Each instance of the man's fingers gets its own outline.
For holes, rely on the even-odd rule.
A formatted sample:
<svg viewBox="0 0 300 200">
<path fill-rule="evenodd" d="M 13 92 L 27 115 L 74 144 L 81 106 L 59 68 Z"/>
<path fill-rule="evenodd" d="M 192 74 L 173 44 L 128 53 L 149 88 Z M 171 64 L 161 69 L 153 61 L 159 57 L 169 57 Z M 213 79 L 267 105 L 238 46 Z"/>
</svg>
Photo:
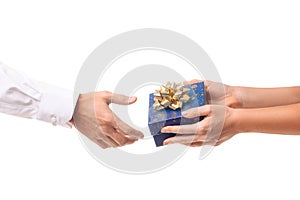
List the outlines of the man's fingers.
<svg viewBox="0 0 300 200">
<path fill-rule="evenodd" d="M 120 140 L 120 146 L 125 146 L 123 145 L 131 144 L 138 140 L 138 138 L 131 136 L 126 135 L 122 130 L 118 129 L 117 131 L 122 138 L 122 140 Z"/>
<path fill-rule="evenodd" d="M 197 107 L 186 110 L 182 112 L 182 115 L 187 118 L 194 118 L 200 116 L 206 116 L 211 114 L 212 110 L 212 106 L 210 105 L 205 105 L 203 106 Z"/>
<path fill-rule="evenodd" d="M 98 134 L 101 135 L 102 133 L 101 139 L 104 140 L 103 138 L 105 138 L 105 142 L 111 144 L 118 146 L 123 146 L 129 143 L 131 143 L 137 140 L 137 138 L 129 137 L 126 136 L 125 133 L 118 129 L 112 127 L 106 126 L 102 128 L 99 127 L 99 129 L 102 131 Z"/>
<path fill-rule="evenodd" d="M 96 135 L 97 134 L 95 138 L 97 140 L 101 140 L 108 144 L 109 146 L 114 147 L 120 146 L 119 142 L 116 141 L 117 136 L 118 138 L 117 132 L 114 128 L 107 126 L 102 127 L 98 126 Z"/>
<path fill-rule="evenodd" d="M 124 105 L 129 105 L 135 102 L 136 102 L 137 98 L 138 97 L 133 96 L 129 96 L 131 97 L 125 95 L 119 94 L 112 94 L 111 100 L 111 104 L 112 103 Z"/>
<path fill-rule="evenodd" d="M 127 139 L 124 134 L 114 129 L 113 129 L 111 133 L 108 133 L 110 134 L 106 136 L 110 138 L 118 145 L 116 146 L 123 146 L 127 143 Z"/>
<path fill-rule="evenodd" d="M 98 141 L 102 141 L 108 145 L 108 147 L 118 147 L 119 145 L 112 139 L 108 136 L 104 135 L 100 135 L 102 136 L 96 136 L 95 140 L 96 139 Z"/>
<path fill-rule="evenodd" d="M 109 92 L 103 92 L 105 93 L 104 95 L 104 99 L 105 97 L 106 101 L 108 104 L 113 103 L 123 105 L 129 105 L 135 102 L 136 102 L 137 98 L 138 97 L 132 96 L 128 96 L 120 94 L 113 93 Z"/>
<path fill-rule="evenodd" d="M 111 147 L 111 146 L 106 143 L 102 140 L 93 140 L 93 142 L 94 142 L 99 146 L 104 149 Z"/>
<path fill-rule="evenodd" d="M 116 128 L 121 130 L 126 135 L 131 136 L 129 137 L 134 137 L 138 139 L 142 139 L 144 137 L 143 133 L 131 127 L 119 118 L 118 116 L 114 115 L 115 120 Z"/>
<path fill-rule="evenodd" d="M 127 143 L 125 144 L 127 145 L 131 144 L 137 141 L 138 139 L 135 137 L 130 136 L 126 135 L 125 135 L 128 139 Z"/>
</svg>

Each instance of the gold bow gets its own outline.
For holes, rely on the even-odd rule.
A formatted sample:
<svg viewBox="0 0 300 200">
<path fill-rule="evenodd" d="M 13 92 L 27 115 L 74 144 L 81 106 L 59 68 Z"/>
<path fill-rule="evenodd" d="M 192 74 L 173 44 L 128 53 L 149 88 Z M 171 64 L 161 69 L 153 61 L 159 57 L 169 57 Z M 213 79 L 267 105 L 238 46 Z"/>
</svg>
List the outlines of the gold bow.
<svg viewBox="0 0 300 200">
<path fill-rule="evenodd" d="M 167 84 L 160 86 L 160 90 L 155 90 L 154 95 L 154 101 L 153 108 L 157 110 L 160 110 L 168 107 L 174 110 L 179 109 L 177 108 L 182 108 L 182 105 L 190 100 L 190 96 L 188 94 L 190 90 L 189 88 L 184 87 L 184 85 L 182 82 L 176 84 L 175 82 L 171 83 L 170 80 Z"/>
</svg>

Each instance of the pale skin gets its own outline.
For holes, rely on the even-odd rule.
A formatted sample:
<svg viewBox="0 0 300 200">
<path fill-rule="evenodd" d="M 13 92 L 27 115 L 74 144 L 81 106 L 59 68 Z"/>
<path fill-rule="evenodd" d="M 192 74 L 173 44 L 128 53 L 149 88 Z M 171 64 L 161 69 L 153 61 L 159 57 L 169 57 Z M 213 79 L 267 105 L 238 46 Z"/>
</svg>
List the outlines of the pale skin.
<svg viewBox="0 0 300 200">
<path fill-rule="evenodd" d="M 206 96 L 208 100 L 208 104 L 204 106 L 188 110 L 182 113 L 184 117 L 191 118 L 199 116 L 205 116 L 204 120 L 190 125 L 172 126 L 164 127 L 161 131 L 164 133 L 178 133 L 181 134 L 165 140 L 163 145 L 178 143 L 190 146 L 200 146 L 207 144 L 216 146 L 224 142 L 239 133 L 256 132 L 273 134 L 300 135 L 300 87 L 264 88 L 236 87 L 210 81 L 205 81 L 206 92 Z M 186 84 L 197 82 L 200 80 L 192 80 Z M 223 87 L 225 92 L 220 92 Z M 224 120 L 219 116 L 225 116 Z"/>
<path fill-rule="evenodd" d="M 99 92 L 93 92 L 85 94 L 81 94 L 78 99 L 71 123 L 83 134 L 96 144 L 105 149 L 111 147 L 118 147 L 134 143 L 136 141 L 143 138 L 143 134 L 139 131 L 131 127 L 114 114 L 110 108 L 109 109 L 109 104 L 113 103 L 122 105 L 126 106 L 135 103 L 137 99 L 136 97 L 129 97 L 124 95 L 118 94 L 114 94 L 110 92 L 106 91 L 101 91 Z"/>
</svg>

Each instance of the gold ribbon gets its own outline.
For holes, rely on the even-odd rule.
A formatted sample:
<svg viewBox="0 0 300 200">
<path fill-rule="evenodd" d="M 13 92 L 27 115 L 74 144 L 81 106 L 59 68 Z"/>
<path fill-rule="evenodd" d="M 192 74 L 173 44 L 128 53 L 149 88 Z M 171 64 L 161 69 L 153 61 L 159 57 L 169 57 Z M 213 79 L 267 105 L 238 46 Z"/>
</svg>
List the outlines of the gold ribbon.
<svg viewBox="0 0 300 200">
<path fill-rule="evenodd" d="M 189 88 L 184 87 L 184 85 L 182 82 L 176 84 L 175 82 L 171 83 L 170 81 L 164 85 L 160 86 L 160 90 L 155 90 L 154 95 L 154 101 L 153 108 L 157 110 L 159 110 L 164 109 L 168 107 L 174 110 L 179 109 L 177 108 L 182 108 L 182 105 L 190 100 L 190 96 L 188 94 L 190 90 Z"/>
</svg>

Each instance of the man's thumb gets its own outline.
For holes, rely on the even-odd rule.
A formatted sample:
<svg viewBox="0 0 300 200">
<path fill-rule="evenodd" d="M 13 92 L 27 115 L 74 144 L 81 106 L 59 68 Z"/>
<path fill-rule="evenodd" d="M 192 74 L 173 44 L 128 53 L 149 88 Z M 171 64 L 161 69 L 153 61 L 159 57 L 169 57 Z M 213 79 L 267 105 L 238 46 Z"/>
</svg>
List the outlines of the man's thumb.
<svg viewBox="0 0 300 200">
<path fill-rule="evenodd" d="M 125 95 L 119 94 L 112 94 L 111 99 L 110 103 L 111 102 L 112 103 L 124 105 L 128 105 L 133 103 L 136 102 L 137 98 L 138 97 L 133 96 L 129 96 L 131 97 Z"/>
</svg>

